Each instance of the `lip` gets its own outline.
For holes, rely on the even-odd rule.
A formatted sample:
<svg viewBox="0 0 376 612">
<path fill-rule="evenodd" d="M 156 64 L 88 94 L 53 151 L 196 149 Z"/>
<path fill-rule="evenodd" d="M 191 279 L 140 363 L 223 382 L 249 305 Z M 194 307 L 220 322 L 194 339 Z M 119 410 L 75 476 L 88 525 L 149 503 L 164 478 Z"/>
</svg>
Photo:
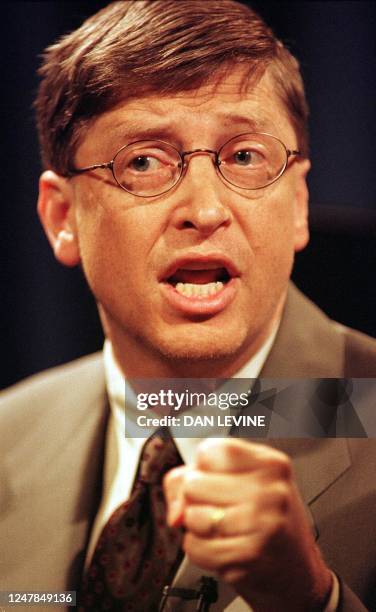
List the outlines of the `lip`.
<svg viewBox="0 0 376 612">
<path fill-rule="evenodd" d="M 237 267 L 231 259 L 224 255 L 215 253 L 211 254 L 203 254 L 194 253 L 190 254 L 187 254 L 173 261 L 162 273 L 159 279 L 159 282 L 167 282 L 168 278 L 175 274 L 178 269 L 193 266 L 191 269 L 204 269 L 207 265 L 206 269 L 221 268 L 226 268 L 231 278 L 238 277 L 240 273 Z"/>
<path fill-rule="evenodd" d="M 220 254 L 212 254 L 208 255 L 198 254 L 188 254 L 183 257 L 177 259 L 168 266 L 164 272 L 159 282 L 162 293 L 164 297 L 170 306 L 184 316 L 198 316 L 207 317 L 215 315 L 225 310 L 230 303 L 234 300 L 240 283 L 239 277 L 240 273 L 235 264 L 227 257 Z M 181 268 L 192 269 L 214 269 L 217 268 L 225 268 L 231 277 L 218 293 L 204 297 L 193 296 L 187 297 L 178 292 L 167 280 Z"/>
<path fill-rule="evenodd" d="M 204 297 L 197 297 L 195 296 L 187 297 L 179 293 L 173 286 L 166 282 L 162 282 L 160 286 L 163 294 L 165 298 L 173 309 L 178 311 L 185 316 L 212 316 L 221 312 L 232 302 L 235 297 L 238 288 L 239 278 L 232 278 L 224 286 L 222 290 L 215 294 Z"/>
</svg>

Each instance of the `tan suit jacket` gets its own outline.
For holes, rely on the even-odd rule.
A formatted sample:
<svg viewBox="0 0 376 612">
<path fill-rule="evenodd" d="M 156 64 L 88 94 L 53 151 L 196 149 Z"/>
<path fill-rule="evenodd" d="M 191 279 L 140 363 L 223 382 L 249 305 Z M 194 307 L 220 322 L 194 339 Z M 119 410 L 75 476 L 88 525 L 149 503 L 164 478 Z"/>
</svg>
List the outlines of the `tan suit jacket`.
<svg viewBox="0 0 376 612">
<path fill-rule="evenodd" d="M 77 590 L 91 526 L 100 498 L 105 432 L 108 413 L 102 358 L 97 354 L 33 377 L 2 393 L 0 397 L 0 569 L 0 590 Z M 292 456 L 299 485 L 317 534 L 319 544 L 328 563 L 357 595 L 344 587 L 342 591 L 341 611 L 348 612 L 376 610 L 375 582 L 376 560 L 375 482 L 376 440 L 321 439 L 317 440 L 280 440 L 272 443 Z M 292 286 L 289 294 L 280 330 L 261 376 L 278 378 L 315 377 L 376 377 L 376 341 L 333 323 Z"/>
</svg>

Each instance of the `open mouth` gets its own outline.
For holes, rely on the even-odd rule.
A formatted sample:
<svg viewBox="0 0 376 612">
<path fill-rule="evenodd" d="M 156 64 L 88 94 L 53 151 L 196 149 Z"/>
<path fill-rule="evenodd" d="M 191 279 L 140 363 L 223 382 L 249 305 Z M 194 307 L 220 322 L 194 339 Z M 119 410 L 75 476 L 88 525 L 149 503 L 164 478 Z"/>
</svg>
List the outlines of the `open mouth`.
<svg viewBox="0 0 376 612">
<path fill-rule="evenodd" d="M 162 274 L 159 279 L 162 295 L 171 309 L 184 317 L 211 317 L 225 310 L 235 298 L 240 288 L 240 272 L 229 258 L 220 254 L 203 255 L 199 254 L 188 254 L 172 262 Z"/>
<path fill-rule="evenodd" d="M 188 298 L 192 297 L 202 299 L 219 293 L 231 279 L 232 275 L 226 267 L 216 265 L 188 264 L 186 266 L 179 268 L 165 280 L 180 294 Z"/>
</svg>

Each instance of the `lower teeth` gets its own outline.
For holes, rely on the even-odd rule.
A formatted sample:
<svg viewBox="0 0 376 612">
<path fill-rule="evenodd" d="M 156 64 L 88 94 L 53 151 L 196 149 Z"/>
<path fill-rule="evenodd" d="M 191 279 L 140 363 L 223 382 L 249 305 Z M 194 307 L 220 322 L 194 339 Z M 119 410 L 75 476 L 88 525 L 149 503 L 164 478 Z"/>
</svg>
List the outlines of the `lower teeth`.
<svg viewBox="0 0 376 612">
<path fill-rule="evenodd" d="M 187 297 L 206 297 L 218 293 L 224 287 L 224 283 L 220 281 L 203 284 L 198 284 L 186 283 L 178 282 L 175 287 L 176 291 L 183 295 Z"/>
</svg>

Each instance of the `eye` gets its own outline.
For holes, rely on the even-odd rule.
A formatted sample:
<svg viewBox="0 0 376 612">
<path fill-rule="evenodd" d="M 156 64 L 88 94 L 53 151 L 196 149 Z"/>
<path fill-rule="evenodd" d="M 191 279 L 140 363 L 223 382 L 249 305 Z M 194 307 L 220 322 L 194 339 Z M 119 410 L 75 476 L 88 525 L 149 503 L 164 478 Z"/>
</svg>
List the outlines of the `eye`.
<svg viewBox="0 0 376 612">
<path fill-rule="evenodd" d="M 133 159 L 129 162 L 129 166 L 134 170 L 138 172 L 145 172 L 149 170 L 155 170 L 159 168 L 160 162 L 154 157 L 146 155 L 139 155 Z"/>
<path fill-rule="evenodd" d="M 258 152 L 254 150 L 248 149 L 241 149 L 243 150 L 236 151 L 233 155 L 233 159 L 236 164 L 242 166 L 246 166 L 255 165 L 259 164 L 263 162 L 263 156 Z"/>
</svg>

